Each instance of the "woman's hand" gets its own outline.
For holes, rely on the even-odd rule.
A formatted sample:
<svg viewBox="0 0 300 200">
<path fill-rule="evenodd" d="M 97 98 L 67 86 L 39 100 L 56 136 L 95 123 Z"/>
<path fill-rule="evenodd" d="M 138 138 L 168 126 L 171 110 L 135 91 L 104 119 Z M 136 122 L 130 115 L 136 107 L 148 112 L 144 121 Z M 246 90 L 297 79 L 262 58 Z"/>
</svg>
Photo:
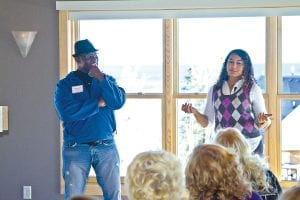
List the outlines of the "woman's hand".
<svg viewBox="0 0 300 200">
<path fill-rule="evenodd" d="M 194 113 L 196 110 L 192 105 L 191 103 L 184 103 L 186 104 L 182 104 L 182 106 L 181 110 L 185 112 L 186 113 Z"/>
<path fill-rule="evenodd" d="M 197 109 L 193 107 L 191 103 L 184 103 L 186 104 L 182 104 L 182 106 L 181 110 L 185 112 L 186 113 L 193 113 L 195 117 L 197 122 L 203 127 L 204 127 L 204 128 L 208 126 L 208 117 L 206 115 L 202 114 L 201 113 L 197 111 Z"/>
<path fill-rule="evenodd" d="M 257 117 L 257 120 L 260 125 L 266 123 L 268 120 L 269 122 L 269 120 L 272 115 L 272 114 L 263 113 L 259 113 Z"/>
</svg>

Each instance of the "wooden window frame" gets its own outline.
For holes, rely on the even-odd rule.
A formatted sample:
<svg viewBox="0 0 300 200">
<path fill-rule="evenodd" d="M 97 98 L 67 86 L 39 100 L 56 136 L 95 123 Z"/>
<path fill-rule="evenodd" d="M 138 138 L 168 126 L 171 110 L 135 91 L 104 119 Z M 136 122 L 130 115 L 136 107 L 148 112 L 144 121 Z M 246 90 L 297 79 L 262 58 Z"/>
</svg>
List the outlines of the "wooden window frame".
<svg viewBox="0 0 300 200">
<path fill-rule="evenodd" d="M 290 98 L 299 98 L 299 95 L 281 94 L 279 89 L 281 85 L 281 57 L 282 53 L 281 46 L 281 16 L 274 16 L 266 18 L 266 90 L 264 96 L 268 112 L 273 114 L 272 124 L 267 131 L 265 137 L 265 154 L 269 162 L 270 168 L 280 181 L 281 172 L 281 146 L 280 139 L 281 137 L 280 100 Z M 163 19 L 164 57 L 164 79 L 163 88 L 164 86 L 163 101 L 163 147 L 168 151 L 176 153 L 176 114 L 177 110 L 176 105 L 176 100 L 182 98 L 205 98 L 207 94 L 197 94 L 191 95 L 178 93 L 178 51 L 177 22 L 176 18 Z M 72 45 L 78 38 L 78 21 L 69 19 L 69 10 L 59 10 L 59 77 L 62 78 L 70 71 L 75 64 L 72 58 Z M 92 195 L 97 195 L 101 194 L 101 190 L 94 178 L 89 178 L 86 188 L 86 193 Z M 282 188 L 292 186 L 296 182 L 285 181 L 281 181 Z M 61 173 L 60 175 L 61 179 L 60 184 L 60 192 L 64 193 L 64 182 Z M 61 143 L 62 145 L 62 127 L 60 123 Z M 126 195 L 126 192 L 122 186 L 122 195 Z M 124 185 L 124 178 L 122 177 L 121 183 Z M 62 159 L 60 166 L 62 169 Z M 299 4 L 296 8 L 300 9 Z M 135 97 L 133 94 L 129 96 Z"/>
</svg>

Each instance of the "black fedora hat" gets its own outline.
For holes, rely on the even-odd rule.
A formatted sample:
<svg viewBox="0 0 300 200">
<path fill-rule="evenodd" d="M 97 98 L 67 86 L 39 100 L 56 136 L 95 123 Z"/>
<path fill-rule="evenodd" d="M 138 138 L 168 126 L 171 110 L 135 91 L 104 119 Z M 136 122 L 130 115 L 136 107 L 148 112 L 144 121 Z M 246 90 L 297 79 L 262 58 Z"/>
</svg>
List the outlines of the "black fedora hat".
<svg viewBox="0 0 300 200">
<path fill-rule="evenodd" d="M 89 53 L 94 52 L 99 50 L 97 49 L 95 49 L 93 45 L 88 39 L 83 39 L 85 40 L 80 40 L 75 43 L 74 45 L 75 53 L 74 52 L 73 57 L 76 57 L 80 55 Z"/>
</svg>

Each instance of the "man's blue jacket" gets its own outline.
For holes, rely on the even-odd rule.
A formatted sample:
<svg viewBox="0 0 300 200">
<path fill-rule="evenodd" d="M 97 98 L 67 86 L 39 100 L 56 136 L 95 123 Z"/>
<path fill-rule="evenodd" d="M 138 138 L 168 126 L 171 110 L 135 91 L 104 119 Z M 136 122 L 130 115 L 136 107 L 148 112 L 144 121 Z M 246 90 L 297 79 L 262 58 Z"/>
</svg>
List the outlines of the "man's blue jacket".
<svg viewBox="0 0 300 200">
<path fill-rule="evenodd" d="M 78 143 L 109 139 L 113 139 L 113 134 L 116 129 L 116 123 L 114 113 L 114 111 L 120 108 L 125 104 L 126 96 L 124 89 L 118 86 L 114 78 L 106 74 L 103 82 L 93 77 L 90 90 L 85 87 L 82 81 L 76 76 L 75 72 L 71 72 L 62 80 L 58 81 L 54 95 L 54 105 L 60 119 L 63 123 L 64 142 L 70 143 L 74 142 Z M 99 99 L 102 98 L 105 101 L 106 107 L 99 107 Z"/>
</svg>

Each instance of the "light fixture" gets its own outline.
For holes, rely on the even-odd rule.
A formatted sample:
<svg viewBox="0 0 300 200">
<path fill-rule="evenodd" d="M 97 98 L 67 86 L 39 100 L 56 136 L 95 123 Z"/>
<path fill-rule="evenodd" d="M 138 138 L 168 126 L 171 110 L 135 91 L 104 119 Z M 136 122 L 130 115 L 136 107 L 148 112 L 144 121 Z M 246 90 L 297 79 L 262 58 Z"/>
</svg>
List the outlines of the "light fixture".
<svg viewBox="0 0 300 200">
<path fill-rule="evenodd" d="M 25 58 L 29 52 L 29 51 L 37 33 L 37 31 L 12 31 L 13 36 L 15 40 L 23 58 Z"/>
</svg>

